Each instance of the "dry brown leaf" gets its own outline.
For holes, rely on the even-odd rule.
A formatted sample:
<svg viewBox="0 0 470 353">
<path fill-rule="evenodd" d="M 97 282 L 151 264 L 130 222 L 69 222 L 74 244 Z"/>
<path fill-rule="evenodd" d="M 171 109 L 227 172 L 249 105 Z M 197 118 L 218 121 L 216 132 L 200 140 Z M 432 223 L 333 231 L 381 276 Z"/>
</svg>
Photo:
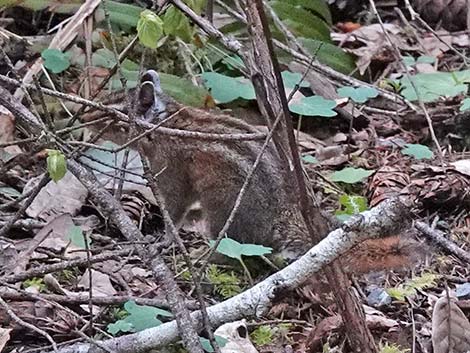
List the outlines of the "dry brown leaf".
<svg viewBox="0 0 470 353">
<path fill-rule="evenodd" d="M 390 53 L 389 44 L 383 30 L 383 28 L 387 31 L 396 46 L 402 49 L 404 48 L 409 49 L 409 47 L 404 39 L 399 36 L 401 30 L 399 26 L 387 23 L 382 27 L 380 24 L 373 24 L 368 26 L 364 26 L 347 34 L 337 33 L 331 35 L 333 39 L 342 43 L 355 43 L 355 48 L 345 48 L 347 51 L 352 53 L 358 57 L 356 64 L 361 74 L 364 74 L 366 70 L 369 66 L 372 60 L 378 60 L 382 62 L 387 61 L 393 62 L 395 59 Z M 358 43 L 364 45 L 357 47 Z"/>
<path fill-rule="evenodd" d="M 458 205 L 462 206 L 470 204 L 470 181 L 466 175 L 464 175 L 452 168 L 433 168 L 426 166 L 412 175 L 410 184 L 401 192 L 408 194 L 424 205 L 424 207 L 434 209 L 437 207 Z"/>
<path fill-rule="evenodd" d="M 470 351 L 470 322 L 458 306 L 457 306 L 455 298 L 442 297 L 436 303 L 433 311 L 432 322 L 432 340 L 434 353 L 446 353 L 450 352 L 457 353 L 466 353 Z"/>
<path fill-rule="evenodd" d="M 74 215 L 80 210 L 86 199 L 88 192 L 86 188 L 68 171 L 63 178 L 57 182 L 51 181 L 40 191 L 26 211 L 28 216 L 34 218 L 40 218 L 47 221 L 52 219 L 62 214 L 67 213 Z M 31 187 L 32 182 L 28 182 L 25 188 L 24 192 L 27 192 Z"/>
</svg>

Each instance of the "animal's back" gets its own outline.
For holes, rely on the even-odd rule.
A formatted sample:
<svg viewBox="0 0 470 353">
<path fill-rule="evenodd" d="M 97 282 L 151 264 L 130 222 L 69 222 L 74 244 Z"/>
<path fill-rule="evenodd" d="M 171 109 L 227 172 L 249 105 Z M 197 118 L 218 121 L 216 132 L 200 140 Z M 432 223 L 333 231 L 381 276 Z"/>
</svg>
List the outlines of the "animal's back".
<svg viewBox="0 0 470 353">
<path fill-rule="evenodd" d="M 209 235 L 215 238 L 228 218 L 238 195 L 255 161 L 262 149 L 263 140 L 247 141 L 202 141 L 197 139 L 167 136 L 156 133 L 143 144 L 144 152 L 150 159 L 155 172 L 162 171 L 157 178 L 167 203 L 175 220 L 180 220 L 189 205 L 200 200 L 203 212 L 209 221 Z M 282 219 L 285 209 L 293 206 L 288 204 L 283 169 L 273 144 L 271 142 L 264 152 L 243 197 L 235 218 L 227 233 L 230 237 L 246 243 L 256 243 L 277 247 L 283 242 L 280 236 L 288 237 L 286 233 L 281 235 L 278 230 L 286 220 Z M 187 108 L 164 126 L 176 129 L 221 134 L 260 133 L 258 129 L 240 120 L 227 115 L 209 113 L 203 110 Z"/>
<path fill-rule="evenodd" d="M 156 131 L 140 140 L 141 151 L 150 161 L 153 173 L 157 175 L 156 180 L 165 200 L 165 204 L 174 222 L 178 224 L 182 221 L 190 206 L 199 201 L 208 226 L 206 235 L 212 238 L 217 236 L 231 213 L 241 189 L 257 157 L 261 151 L 264 140 L 244 140 L 218 141 L 167 135 Z M 229 237 L 245 243 L 255 243 L 273 247 L 276 251 L 283 252 L 291 258 L 301 254 L 308 248 L 308 244 L 305 227 L 297 205 L 293 204 L 288 181 L 285 177 L 283 166 L 272 141 L 266 148 L 245 192 L 233 221 L 227 233 Z M 183 106 L 162 93 L 154 74 L 145 74 L 136 110 L 140 116 L 148 119 L 163 113 L 165 117 L 173 116 L 162 126 L 173 129 L 218 134 L 233 134 L 260 133 L 259 129 L 231 116 Z M 119 144 L 125 143 L 126 134 L 121 131 L 108 133 L 105 137 Z"/>
</svg>

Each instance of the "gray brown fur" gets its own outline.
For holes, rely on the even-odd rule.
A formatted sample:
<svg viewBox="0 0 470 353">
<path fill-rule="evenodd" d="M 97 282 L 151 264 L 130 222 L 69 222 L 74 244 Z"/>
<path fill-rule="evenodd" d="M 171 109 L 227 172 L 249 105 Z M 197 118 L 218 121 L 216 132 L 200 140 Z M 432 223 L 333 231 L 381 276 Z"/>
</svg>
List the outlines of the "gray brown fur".
<svg viewBox="0 0 470 353">
<path fill-rule="evenodd" d="M 163 194 L 167 208 L 176 224 L 182 221 L 189 207 L 199 201 L 209 226 L 208 237 L 215 238 L 227 219 L 248 173 L 261 149 L 263 141 L 208 141 L 157 134 L 152 134 L 141 140 L 142 152 L 150 161 L 153 172 L 158 175 L 157 182 Z M 292 204 L 284 176 L 283 169 L 275 148 L 272 144 L 266 150 L 250 183 L 234 221 L 228 231 L 228 236 L 244 243 L 254 243 L 272 247 L 288 258 L 294 258 L 303 253 L 308 245 L 304 223 L 296 205 Z M 261 131 L 239 119 L 223 114 L 216 114 L 200 109 L 186 107 L 179 114 L 163 125 L 170 128 L 219 134 L 252 133 Z M 180 104 L 159 93 L 159 98 L 165 101 L 166 113 L 172 114 L 183 108 Z M 115 131 L 104 136 L 123 145 L 123 134 Z"/>
</svg>

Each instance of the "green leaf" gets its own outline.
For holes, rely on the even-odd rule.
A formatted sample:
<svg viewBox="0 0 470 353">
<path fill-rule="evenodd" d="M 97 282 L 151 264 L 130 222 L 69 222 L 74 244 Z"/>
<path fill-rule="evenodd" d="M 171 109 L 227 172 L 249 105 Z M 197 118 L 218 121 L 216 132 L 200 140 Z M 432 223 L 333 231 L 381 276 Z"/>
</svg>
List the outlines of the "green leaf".
<svg viewBox="0 0 470 353">
<path fill-rule="evenodd" d="M 367 203 L 367 199 L 365 197 L 353 195 L 348 195 L 346 194 L 341 196 L 339 200 L 340 204 L 342 207 L 341 213 L 339 214 L 344 214 L 351 215 L 358 214 L 368 209 Z"/>
<path fill-rule="evenodd" d="M 256 98 L 254 88 L 251 82 L 247 79 L 240 77 L 235 78 L 227 76 L 214 72 L 205 72 L 202 74 L 206 87 L 210 88 L 213 98 L 219 103 L 227 103 L 240 98 L 251 100 Z"/>
<path fill-rule="evenodd" d="M 368 209 L 367 203 L 367 199 L 365 197 L 345 194 L 341 196 L 339 200 L 341 209 L 335 212 L 336 218 L 342 222 L 346 221 L 348 219 L 353 215 L 358 214 Z"/>
<path fill-rule="evenodd" d="M 336 102 L 333 100 L 326 99 L 320 96 L 312 96 L 308 97 L 303 97 L 298 101 L 291 101 L 289 105 L 289 110 L 297 114 L 305 116 L 317 116 L 330 117 L 335 116 L 338 114 L 333 110 L 336 106 Z"/>
<path fill-rule="evenodd" d="M 414 57 L 410 56 L 404 56 L 403 59 L 404 64 L 409 67 L 414 65 L 418 63 L 422 63 L 433 64 L 436 60 L 437 59 L 431 56 L 421 56 L 416 59 Z"/>
<path fill-rule="evenodd" d="M 107 328 L 107 330 L 110 334 L 115 335 L 120 332 L 134 332 L 132 324 L 123 320 L 119 320 L 114 323 L 109 324 Z"/>
<path fill-rule="evenodd" d="M 272 344 L 274 339 L 274 335 L 273 331 L 270 326 L 266 325 L 261 325 L 250 334 L 250 337 L 257 346 L 262 346 L 270 344 Z"/>
<path fill-rule="evenodd" d="M 136 27 L 142 12 L 144 8 L 137 6 L 116 1 L 106 0 L 106 8 L 109 14 L 109 18 L 111 23 L 116 24 L 124 29 L 132 28 Z M 104 11 L 101 4 L 99 10 L 102 13 L 100 18 L 104 18 Z"/>
<path fill-rule="evenodd" d="M 415 158 L 419 160 L 424 159 L 432 159 L 433 157 L 433 152 L 427 146 L 419 144 L 406 144 L 404 149 L 401 150 L 402 154 L 412 156 Z"/>
<path fill-rule="evenodd" d="M 436 58 L 431 56 L 426 56 L 425 55 L 418 57 L 418 58 L 416 62 L 419 63 L 435 64 Z"/>
<path fill-rule="evenodd" d="M 428 272 L 424 273 L 420 276 L 412 278 L 409 282 L 410 286 L 416 289 L 420 289 L 420 290 L 428 288 L 433 287 L 436 285 L 436 281 L 438 280 L 440 276 L 432 273 Z"/>
<path fill-rule="evenodd" d="M 32 287 L 41 292 L 45 291 L 46 290 L 46 286 L 43 278 L 39 278 L 35 277 L 25 280 L 23 283 L 23 288 L 27 288 Z"/>
<path fill-rule="evenodd" d="M 207 339 L 203 337 L 199 337 L 200 342 L 202 346 L 202 347 L 205 351 L 210 353 L 215 351 L 210 342 L 209 339 Z M 220 348 L 224 347 L 227 343 L 229 341 L 225 338 L 217 335 L 214 335 L 215 340 L 217 344 L 219 347 Z"/>
<path fill-rule="evenodd" d="M 202 12 L 205 8 L 206 4 L 206 0 L 186 0 L 185 2 L 196 14 L 201 15 Z"/>
<path fill-rule="evenodd" d="M 461 111 L 465 111 L 469 109 L 470 109 L 470 98 L 465 98 L 462 102 L 462 104 L 459 109 Z"/>
<path fill-rule="evenodd" d="M 57 49 L 47 49 L 41 52 L 41 57 L 43 58 L 45 67 L 54 73 L 60 73 L 66 70 L 70 65 L 69 59 L 66 54 L 61 51 Z"/>
<path fill-rule="evenodd" d="M 190 42 L 192 38 L 192 33 L 190 24 L 188 19 L 182 12 L 172 5 L 167 9 L 163 18 L 163 29 L 165 33 L 169 35 L 173 35 L 180 38 L 186 42 Z"/>
<path fill-rule="evenodd" d="M 229 238 L 222 239 L 217 248 L 217 252 L 227 256 L 238 260 L 242 260 L 242 256 L 261 256 L 272 253 L 272 248 L 266 247 L 260 245 L 250 244 L 242 244 L 233 239 Z M 210 241 L 211 247 L 215 245 L 215 241 Z"/>
<path fill-rule="evenodd" d="M 405 76 L 399 81 L 404 89 L 400 92 L 407 100 L 414 101 L 418 100 L 418 96 L 409 79 L 413 80 L 414 85 L 418 91 L 419 97 L 423 102 L 432 102 L 442 98 L 454 97 L 467 92 L 468 85 L 463 82 L 470 82 L 470 70 L 464 70 L 466 71 L 452 72 L 419 73 L 409 78 Z"/>
<path fill-rule="evenodd" d="M 153 49 L 157 48 L 157 44 L 158 40 L 162 37 L 163 33 L 163 21 L 153 12 L 149 10 L 144 10 L 140 15 L 139 20 L 137 24 L 137 30 L 139 39 L 141 43 L 145 46 Z"/>
<path fill-rule="evenodd" d="M 112 68 L 115 64 L 116 63 L 114 55 L 112 51 L 106 48 L 101 48 L 92 53 L 92 64 L 95 66 L 107 68 Z"/>
<path fill-rule="evenodd" d="M 435 274 L 429 273 L 425 273 L 420 276 L 416 277 L 397 287 L 393 288 L 387 288 L 386 291 L 390 296 L 398 300 L 404 301 L 406 297 L 414 295 L 418 289 L 420 290 L 435 286 L 436 285 L 436 281 L 440 276 Z"/>
<path fill-rule="evenodd" d="M 51 179 L 56 183 L 60 180 L 65 176 L 67 170 L 65 156 L 60 151 L 56 150 L 52 150 L 48 149 L 47 151 L 48 155 L 47 160 L 47 170 Z"/>
<path fill-rule="evenodd" d="M 229 273 L 226 271 L 220 269 L 215 265 L 211 264 L 207 271 L 207 278 L 210 284 L 214 286 L 214 291 L 223 297 L 223 299 L 227 299 L 242 292 L 241 284 L 241 280 L 237 277 L 233 271 Z"/>
<path fill-rule="evenodd" d="M 206 100 L 210 93 L 203 87 L 196 86 L 190 81 L 171 74 L 159 73 L 161 85 L 164 92 L 179 102 L 183 104 L 195 107 L 205 107 Z M 128 88 L 136 87 L 138 81 L 139 71 L 139 65 L 131 60 L 125 59 L 121 66 L 122 71 L 127 81 Z M 98 49 L 93 53 L 92 60 L 93 65 L 108 68 L 114 67 L 115 62 L 114 55 L 109 49 Z M 111 81 L 112 83 L 112 89 L 122 89 L 118 74 L 116 74 Z"/>
<path fill-rule="evenodd" d="M 302 160 L 308 164 L 317 164 L 318 162 L 318 160 L 314 157 L 310 155 L 304 155 L 303 157 L 302 155 Z"/>
<path fill-rule="evenodd" d="M 381 343 L 379 345 L 379 353 L 408 353 L 412 350 L 410 349 L 401 349 L 399 345 L 393 344 L 389 344 L 387 341 L 385 344 Z"/>
<path fill-rule="evenodd" d="M 66 14 L 73 14 L 79 9 L 83 2 L 80 0 L 70 0 L 66 2 L 58 0 L 25 0 L 21 1 L 15 0 L 0 0 L 0 8 L 14 6 L 18 6 L 29 9 L 35 11 L 48 10 L 55 13 Z"/>
<path fill-rule="evenodd" d="M 404 64 L 408 67 L 415 65 L 416 62 L 414 57 L 410 56 L 403 56 L 403 58 L 402 59 Z"/>
<path fill-rule="evenodd" d="M 351 87 L 342 87 L 337 90 L 338 94 L 342 97 L 351 98 L 355 103 L 359 103 L 361 104 L 366 102 L 370 98 L 374 98 L 378 96 L 378 91 L 374 88 L 362 86 L 357 88 Z"/>
<path fill-rule="evenodd" d="M 322 18 L 300 6 L 295 6 L 282 0 L 283 1 L 272 1 L 270 2 L 273 9 L 279 17 L 284 23 L 296 36 L 314 39 L 318 39 L 327 42 L 331 41 L 330 36 L 330 29 L 327 23 Z"/>
<path fill-rule="evenodd" d="M 245 69 L 245 65 L 242 59 L 237 55 L 227 55 L 229 56 L 225 56 L 222 60 L 222 64 L 223 63 L 231 70 L 238 70 Z"/>
<path fill-rule="evenodd" d="M 195 107 L 204 107 L 206 100 L 210 93 L 203 87 L 195 86 L 191 81 L 169 74 L 163 73 L 159 73 L 161 83 L 163 91 L 170 96 L 179 102 L 183 104 L 188 105 Z"/>
<path fill-rule="evenodd" d="M 300 87 L 310 87 L 310 83 L 304 80 L 301 83 L 302 77 L 303 76 L 299 73 L 293 73 L 289 71 L 284 71 L 280 74 L 282 75 L 283 83 L 286 88 L 295 88 L 297 84 Z"/>
<path fill-rule="evenodd" d="M 342 182 L 352 184 L 359 182 L 373 174 L 375 170 L 366 170 L 362 168 L 356 168 L 348 167 L 334 173 L 330 176 L 330 180 L 334 182 Z"/>
<path fill-rule="evenodd" d="M 312 11 L 321 16 L 323 20 L 325 20 L 328 24 L 332 25 L 332 20 L 330 10 L 327 1 L 323 0 L 284 0 L 282 1 L 296 7 L 301 7 L 308 10 Z"/>
<path fill-rule="evenodd" d="M 82 249 L 86 249 L 87 247 L 85 243 L 85 238 L 82 230 L 81 227 L 73 225 L 69 228 L 68 232 L 67 237 L 71 242 L 73 244 L 78 247 Z M 87 236 L 87 242 L 88 248 L 90 247 L 91 243 L 91 239 Z"/>
<path fill-rule="evenodd" d="M 410 296 L 416 293 L 416 292 L 413 288 L 400 286 L 402 287 L 394 288 L 387 288 L 386 291 L 389 296 L 395 299 L 400 301 L 404 301 L 407 296 Z"/>
<path fill-rule="evenodd" d="M 136 304 L 134 301 L 129 301 L 124 304 L 124 309 L 130 314 L 125 319 L 119 320 L 112 324 L 108 325 L 108 332 L 115 334 L 119 332 L 137 332 L 142 330 L 160 325 L 162 322 L 156 316 L 168 317 L 172 317 L 171 313 L 165 310 L 149 306 L 141 305 Z"/>
<path fill-rule="evenodd" d="M 350 54 L 345 52 L 343 49 L 336 46 L 332 44 L 318 40 L 306 38 L 299 38 L 299 39 L 307 51 L 308 50 L 311 55 L 315 55 L 316 59 L 323 64 L 327 65 L 336 70 L 344 74 L 350 75 L 356 68 L 355 61 L 354 57 Z"/>
</svg>

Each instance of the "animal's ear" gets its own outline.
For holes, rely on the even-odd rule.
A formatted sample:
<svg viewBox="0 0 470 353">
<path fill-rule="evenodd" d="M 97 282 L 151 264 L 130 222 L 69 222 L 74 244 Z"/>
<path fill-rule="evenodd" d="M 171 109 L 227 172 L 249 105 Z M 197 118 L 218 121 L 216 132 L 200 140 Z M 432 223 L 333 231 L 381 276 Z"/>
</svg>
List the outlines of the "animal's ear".
<svg viewBox="0 0 470 353">
<path fill-rule="evenodd" d="M 141 82 L 142 84 L 146 82 L 150 82 L 153 83 L 155 92 L 158 93 L 162 93 L 162 91 L 159 74 L 154 70 L 148 70 L 142 75 Z"/>
<path fill-rule="evenodd" d="M 153 83 L 149 81 L 147 81 L 142 83 L 139 94 L 139 102 L 138 111 L 140 114 L 144 114 L 150 109 L 151 109 L 154 104 L 155 100 L 155 91 Z"/>
<path fill-rule="evenodd" d="M 163 97 L 163 92 L 160 85 L 160 79 L 158 73 L 153 70 L 148 70 L 143 75 L 141 79 L 141 88 L 139 96 L 139 103 L 138 112 L 148 121 L 153 121 L 156 119 L 160 120 L 165 118 L 167 114 L 166 111 L 166 103 Z"/>
</svg>

